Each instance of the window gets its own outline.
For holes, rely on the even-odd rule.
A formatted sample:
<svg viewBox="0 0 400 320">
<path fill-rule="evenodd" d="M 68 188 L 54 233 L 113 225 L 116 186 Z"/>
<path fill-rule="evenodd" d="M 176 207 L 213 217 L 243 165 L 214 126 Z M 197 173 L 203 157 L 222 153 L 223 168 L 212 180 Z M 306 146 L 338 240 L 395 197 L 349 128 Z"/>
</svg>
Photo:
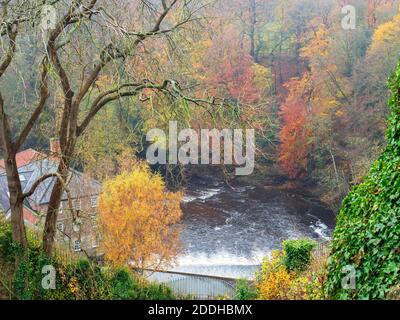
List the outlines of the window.
<svg viewBox="0 0 400 320">
<path fill-rule="evenodd" d="M 96 208 L 98 204 L 98 198 L 96 195 L 95 197 L 91 197 L 91 206 L 92 208 Z"/>
<path fill-rule="evenodd" d="M 79 240 L 75 240 L 73 244 L 73 248 L 75 252 L 77 252 L 81 251 L 81 241 Z"/>
<path fill-rule="evenodd" d="M 57 224 L 57 228 L 60 232 L 64 232 L 65 231 L 65 227 L 64 223 L 59 223 Z"/>
<path fill-rule="evenodd" d="M 75 199 L 77 200 L 73 200 L 73 208 L 76 210 L 81 210 L 81 200 L 79 199 Z"/>
</svg>

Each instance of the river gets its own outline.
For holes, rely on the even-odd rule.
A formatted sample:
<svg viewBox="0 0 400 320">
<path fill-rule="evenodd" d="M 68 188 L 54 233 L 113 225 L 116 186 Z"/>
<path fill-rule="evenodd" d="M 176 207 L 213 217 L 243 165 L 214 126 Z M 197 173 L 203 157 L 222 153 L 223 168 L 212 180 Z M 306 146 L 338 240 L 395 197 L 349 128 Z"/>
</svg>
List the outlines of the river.
<svg viewBox="0 0 400 320">
<path fill-rule="evenodd" d="M 269 255 L 272 250 L 280 248 L 282 240 L 306 237 L 322 242 L 329 239 L 335 224 L 335 217 L 333 212 L 314 199 L 305 196 L 293 191 L 283 191 L 276 187 L 266 187 L 242 185 L 237 185 L 232 188 L 221 182 L 211 179 L 200 179 L 188 186 L 182 207 L 184 212 L 181 237 L 186 250 L 178 259 L 177 265 L 174 271 L 238 278 L 252 278 L 262 262 L 263 258 Z"/>
</svg>

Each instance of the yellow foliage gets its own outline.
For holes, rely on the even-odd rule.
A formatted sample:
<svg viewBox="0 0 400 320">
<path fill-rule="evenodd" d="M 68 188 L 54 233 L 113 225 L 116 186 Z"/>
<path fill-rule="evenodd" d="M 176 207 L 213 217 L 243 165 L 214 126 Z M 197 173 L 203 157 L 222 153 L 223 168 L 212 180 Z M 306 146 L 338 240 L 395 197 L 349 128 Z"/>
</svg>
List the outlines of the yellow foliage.
<svg viewBox="0 0 400 320">
<path fill-rule="evenodd" d="M 386 47 L 392 45 L 394 41 L 397 43 L 400 32 L 400 14 L 396 16 L 391 20 L 379 26 L 374 33 L 370 49 L 370 51 L 379 51 Z"/>
<path fill-rule="evenodd" d="M 200 41 L 197 46 L 192 47 L 190 51 L 190 54 L 192 69 L 193 74 L 191 74 L 196 80 L 201 81 L 205 81 L 205 80 L 207 76 L 204 69 L 204 65 L 206 53 L 212 46 L 212 40 L 208 39 L 207 39 Z"/>
<path fill-rule="evenodd" d="M 328 35 L 328 30 L 324 24 L 320 24 L 317 30 L 312 32 L 311 37 L 307 44 L 301 49 L 300 56 L 311 61 L 315 59 L 316 57 L 320 58 L 327 57 L 329 52 L 329 47 L 330 43 Z"/>
<path fill-rule="evenodd" d="M 290 287 L 288 295 L 289 300 L 324 300 L 324 293 L 323 284 L 320 283 L 318 278 L 307 274 L 302 276 L 295 278 Z"/>
<path fill-rule="evenodd" d="M 289 300 L 289 293 L 294 276 L 285 269 L 285 267 L 281 266 L 276 270 L 272 271 L 266 275 L 262 283 L 260 284 L 259 289 L 260 294 L 259 298 L 262 300 Z"/>
<path fill-rule="evenodd" d="M 272 77 L 270 69 L 267 68 L 259 64 L 255 63 L 254 63 L 252 67 L 253 72 L 254 76 L 253 81 L 255 86 L 260 89 L 264 90 L 271 86 L 272 84 Z"/>
<path fill-rule="evenodd" d="M 181 249 L 179 228 L 178 224 L 182 214 L 180 206 L 182 193 L 172 193 L 167 191 L 161 176 L 151 173 L 147 166 L 143 165 L 128 173 L 124 173 L 105 183 L 99 203 L 100 215 L 99 219 L 103 234 L 102 247 L 106 260 L 117 266 L 123 266 L 128 263 L 136 268 L 145 269 L 158 269 L 173 263 L 174 259 Z"/>
<path fill-rule="evenodd" d="M 68 282 L 68 286 L 72 294 L 77 295 L 79 291 L 78 279 L 76 277 L 72 277 L 69 283 Z"/>
<path fill-rule="evenodd" d="M 282 262 L 283 254 L 280 250 L 272 253 L 272 258 L 264 260 L 261 270 L 261 272 L 258 276 L 257 287 L 259 294 L 258 299 L 263 300 L 321 300 L 325 298 L 324 290 L 324 286 L 326 279 L 326 266 L 328 255 L 321 257 L 314 257 L 309 267 L 305 272 L 298 274 L 288 271 Z"/>
<path fill-rule="evenodd" d="M 259 300 L 289 300 L 289 295 L 290 287 L 292 282 L 295 277 L 295 274 L 288 272 L 285 267 L 281 262 L 282 258 L 282 254 L 279 250 L 272 253 L 272 258 L 264 260 L 261 271 L 260 280 L 258 285 L 259 295 Z"/>
</svg>

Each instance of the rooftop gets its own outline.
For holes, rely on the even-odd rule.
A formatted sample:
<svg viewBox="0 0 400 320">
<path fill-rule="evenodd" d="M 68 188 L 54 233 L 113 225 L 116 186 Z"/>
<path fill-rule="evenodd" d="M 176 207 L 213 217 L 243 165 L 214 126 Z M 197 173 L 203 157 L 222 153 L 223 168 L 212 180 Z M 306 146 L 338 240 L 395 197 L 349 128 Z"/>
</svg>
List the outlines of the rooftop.
<svg viewBox="0 0 400 320">
<path fill-rule="evenodd" d="M 46 155 L 33 149 L 28 149 L 21 152 L 17 153 L 16 157 L 17 165 L 18 168 L 27 165 L 32 162 L 38 160 L 42 159 L 46 157 Z M 4 171 L 5 170 L 5 166 L 4 159 L 0 159 L 0 171 Z"/>
<path fill-rule="evenodd" d="M 17 160 L 18 170 L 23 192 L 29 191 L 37 180 L 44 175 L 57 172 L 58 168 L 58 161 L 52 157 L 46 157 L 46 155 L 32 149 L 17 153 Z M 67 180 L 67 186 L 70 191 L 72 199 L 76 199 L 98 195 L 101 190 L 101 184 L 97 181 L 84 174 L 70 168 Z M 25 205 L 34 208 L 48 204 L 52 190 L 57 178 L 53 177 L 44 181 L 39 185 L 34 193 L 28 198 Z M 0 169 L 0 212 L 7 213 L 10 209 L 10 203 L 7 179 L 4 170 Z M 33 211 L 25 210 L 24 215 L 26 220 L 32 223 L 38 220 L 32 214 Z M 65 191 L 62 197 L 62 201 L 68 200 Z M 3 159 L 0 165 L 4 165 Z"/>
</svg>

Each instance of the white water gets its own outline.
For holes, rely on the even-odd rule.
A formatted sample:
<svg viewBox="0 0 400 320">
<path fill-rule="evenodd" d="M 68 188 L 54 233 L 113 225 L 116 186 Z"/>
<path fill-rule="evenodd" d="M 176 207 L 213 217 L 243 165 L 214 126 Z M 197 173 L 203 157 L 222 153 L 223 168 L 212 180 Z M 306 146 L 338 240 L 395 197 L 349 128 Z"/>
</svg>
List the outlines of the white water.
<svg viewBox="0 0 400 320">
<path fill-rule="evenodd" d="M 177 265 L 174 271 L 238 278 L 253 278 L 264 257 L 269 256 L 272 250 L 278 249 L 283 240 L 307 237 L 321 242 L 329 239 L 333 226 L 333 214 L 327 209 L 303 200 L 292 194 L 288 195 L 276 190 L 268 191 L 249 186 L 243 186 L 232 189 L 221 185 L 214 185 L 189 189 L 183 201 L 184 217 L 182 239 L 186 248 L 185 253 L 178 258 Z"/>
<path fill-rule="evenodd" d="M 331 238 L 329 234 L 330 234 L 330 231 L 327 225 L 325 224 L 320 220 L 318 220 L 315 224 L 311 224 L 311 228 L 321 239 L 326 240 L 330 240 Z"/>
<path fill-rule="evenodd" d="M 236 255 L 226 251 L 221 251 L 214 254 L 208 255 L 204 253 L 190 254 L 182 256 L 178 259 L 178 265 L 173 271 L 192 273 L 200 273 L 204 275 L 237 278 L 245 278 L 252 279 L 255 273 L 261 264 L 265 256 L 265 252 L 254 252 L 251 257 L 247 257 Z"/>
<path fill-rule="evenodd" d="M 184 204 L 185 203 L 189 203 L 198 200 L 204 201 L 211 198 L 220 193 L 221 193 L 222 189 L 223 188 L 210 188 L 203 190 L 199 190 L 191 195 L 185 195 L 183 199 Z"/>
</svg>

